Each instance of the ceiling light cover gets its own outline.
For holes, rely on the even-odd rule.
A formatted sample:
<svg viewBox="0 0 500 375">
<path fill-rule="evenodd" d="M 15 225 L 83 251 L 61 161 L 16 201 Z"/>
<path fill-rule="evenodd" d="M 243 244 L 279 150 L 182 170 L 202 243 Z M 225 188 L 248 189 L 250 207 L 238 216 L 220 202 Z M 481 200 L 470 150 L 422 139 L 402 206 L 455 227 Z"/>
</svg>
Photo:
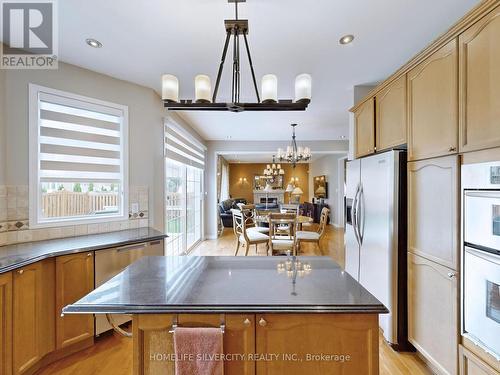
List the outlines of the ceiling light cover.
<svg viewBox="0 0 500 375">
<path fill-rule="evenodd" d="M 86 43 L 90 46 L 94 48 L 101 48 L 103 46 L 102 43 L 97 40 L 92 38 L 88 38 L 87 40 L 86 38 Z"/>
<path fill-rule="evenodd" d="M 272 74 L 265 74 L 262 79 L 262 99 L 264 103 L 276 103 L 278 99 L 277 91 L 278 81 L 277 76 Z"/>
<path fill-rule="evenodd" d="M 197 75 L 195 78 L 195 99 L 197 103 L 209 103 L 211 100 L 211 84 L 210 77 L 206 75 Z"/>
<path fill-rule="evenodd" d="M 178 78 L 172 75 L 166 74 L 162 76 L 162 99 L 166 101 L 173 102 L 177 102 L 179 99 L 179 83 Z"/>
<path fill-rule="evenodd" d="M 312 77 L 308 74 L 301 74 L 296 77 L 295 84 L 295 102 L 305 101 L 310 102 L 311 98 L 312 88 Z"/>
<path fill-rule="evenodd" d="M 354 35 L 350 34 L 348 35 L 346 35 L 340 38 L 339 42 L 341 45 L 345 45 L 351 43 L 354 39 L 355 38 Z"/>
</svg>

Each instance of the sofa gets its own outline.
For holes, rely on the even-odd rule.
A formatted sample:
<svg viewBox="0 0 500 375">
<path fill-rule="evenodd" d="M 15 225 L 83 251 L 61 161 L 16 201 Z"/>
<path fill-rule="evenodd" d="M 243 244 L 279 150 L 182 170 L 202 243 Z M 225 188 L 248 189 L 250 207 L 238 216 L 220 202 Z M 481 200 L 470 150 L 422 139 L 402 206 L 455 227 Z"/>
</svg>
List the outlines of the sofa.
<svg viewBox="0 0 500 375">
<path fill-rule="evenodd" d="M 228 199 L 223 201 L 218 204 L 218 208 L 222 223 L 224 228 L 229 228 L 233 227 L 233 220 L 232 209 L 239 209 L 237 205 L 240 203 L 247 204 L 247 200 L 243 198 L 236 198 L 234 199 Z"/>
</svg>

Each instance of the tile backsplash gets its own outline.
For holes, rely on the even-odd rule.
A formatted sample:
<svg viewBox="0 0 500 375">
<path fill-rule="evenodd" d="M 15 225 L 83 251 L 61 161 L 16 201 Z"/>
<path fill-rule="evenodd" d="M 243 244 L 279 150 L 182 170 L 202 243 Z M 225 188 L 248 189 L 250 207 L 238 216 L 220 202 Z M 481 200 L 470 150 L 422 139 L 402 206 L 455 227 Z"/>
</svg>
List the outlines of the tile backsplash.
<svg viewBox="0 0 500 375">
<path fill-rule="evenodd" d="M 96 224 L 87 224 L 71 226 L 58 227 L 58 226 L 40 229 L 31 229 L 29 225 L 29 202 L 28 185 L 11 186 L 0 185 L 0 246 L 25 242 L 68 237 L 73 236 L 108 232 L 149 226 L 149 217 L 148 213 L 149 201 L 149 197 L 148 186 L 130 186 L 129 191 L 129 220 L 108 222 Z M 131 210 L 132 204 L 137 204 L 139 209 L 137 213 L 132 214 Z"/>
</svg>

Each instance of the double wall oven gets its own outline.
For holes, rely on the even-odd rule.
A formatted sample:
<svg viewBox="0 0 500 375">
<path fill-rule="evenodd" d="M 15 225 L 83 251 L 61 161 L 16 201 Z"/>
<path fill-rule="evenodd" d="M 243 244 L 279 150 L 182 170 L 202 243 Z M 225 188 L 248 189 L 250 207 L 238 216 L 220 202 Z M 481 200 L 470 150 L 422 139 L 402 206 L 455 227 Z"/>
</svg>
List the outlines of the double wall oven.
<svg viewBox="0 0 500 375">
<path fill-rule="evenodd" d="M 462 334 L 500 360 L 500 161 L 475 164 L 467 164 L 462 166 L 463 222 L 462 289 Z"/>
</svg>

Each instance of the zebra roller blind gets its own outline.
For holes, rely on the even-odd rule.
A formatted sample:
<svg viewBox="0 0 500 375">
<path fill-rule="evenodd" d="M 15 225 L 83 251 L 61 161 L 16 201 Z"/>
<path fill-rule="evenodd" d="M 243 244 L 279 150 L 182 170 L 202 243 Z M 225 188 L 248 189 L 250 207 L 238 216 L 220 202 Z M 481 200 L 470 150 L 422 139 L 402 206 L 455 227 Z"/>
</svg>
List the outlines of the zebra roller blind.
<svg viewBox="0 0 500 375">
<path fill-rule="evenodd" d="M 169 158 L 187 165 L 195 167 L 203 170 L 205 166 L 205 148 L 182 128 L 176 124 L 168 120 L 165 125 L 165 156 Z"/>
<path fill-rule="evenodd" d="M 80 182 L 84 181 L 120 183 L 123 175 L 123 147 L 122 126 L 123 112 L 110 108 L 93 106 L 86 103 L 80 103 L 53 95 L 44 93 L 39 93 L 39 177 L 41 182 L 59 182 L 63 181 Z M 86 108 L 82 108 L 82 104 L 85 104 Z"/>
</svg>

